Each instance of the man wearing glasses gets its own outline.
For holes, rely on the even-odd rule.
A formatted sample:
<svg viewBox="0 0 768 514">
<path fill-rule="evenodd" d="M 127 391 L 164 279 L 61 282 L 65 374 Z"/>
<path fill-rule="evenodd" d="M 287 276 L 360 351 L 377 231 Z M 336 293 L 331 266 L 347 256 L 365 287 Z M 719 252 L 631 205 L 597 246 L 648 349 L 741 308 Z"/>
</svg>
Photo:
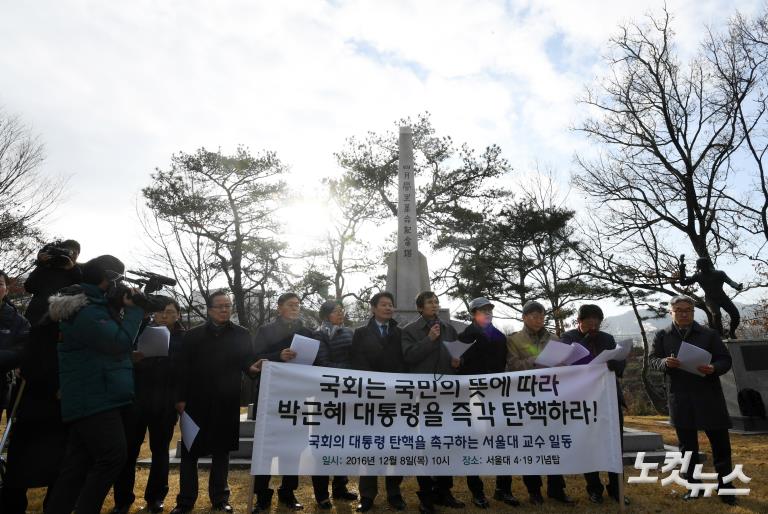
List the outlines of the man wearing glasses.
<svg viewBox="0 0 768 514">
<path fill-rule="evenodd" d="M 297 334 L 312 338 L 314 333 L 304 326 L 300 319 L 301 301 L 297 294 L 290 291 L 279 296 L 277 302 L 277 312 L 278 316 L 276 320 L 259 328 L 254 339 L 255 352 L 260 359 L 282 362 L 289 362 L 296 357 L 296 353 L 290 349 L 293 336 Z M 279 502 L 291 510 L 300 510 L 304 507 L 296 498 L 295 491 L 298 487 L 298 476 L 283 476 L 278 493 Z M 269 487 L 270 476 L 254 476 L 254 490 L 258 498 L 253 513 L 270 511 L 273 492 Z M 255 394 L 258 399 L 258 387 Z M 323 359 L 322 354 L 317 357 Z"/>
<path fill-rule="evenodd" d="M 170 514 L 183 514 L 192 511 L 198 495 L 197 464 L 199 457 L 210 454 L 212 458 L 209 480 L 209 495 L 214 511 L 233 512 L 229 502 L 230 492 L 227 481 L 229 462 L 229 452 L 238 449 L 239 431 L 241 372 L 254 377 L 260 370 L 262 361 L 256 361 L 252 351 L 249 332 L 243 327 L 231 322 L 232 300 L 225 291 L 215 291 L 207 298 L 208 318 L 206 323 L 188 331 L 184 337 L 179 358 L 177 381 L 177 410 L 182 415 L 187 414 L 200 428 L 190 449 L 183 442 L 181 450 L 180 483 L 177 505 Z"/>
<path fill-rule="evenodd" d="M 712 450 L 714 467 L 718 474 L 719 488 L 734 487 L 730 484 L 723 484 L 722 478 L 732 472 L 731 449 L 728 429 L 731 424 L 720 383 L 719 376 L 730 370 L 732 363 L 731 357 L 718 332 L 697 323 L 694 319 L 694 300 L 688 296 L 678 295 L 670 300 L 672 324 L 656 333 L 653 344 L 653 353 L 649 360 L 652 367 L 664 372 L 671 425 L 675 426 L 680 452 L 693 452 L 688 469 L 692 470 L 698 462 L 698 431 L 703 429 L 709 440 Z M 683 341 L 712 353 L 710 364 L 698 366 L 697 370 L 702 376 L 683 370 L 677 356 Z M 732 505 L 736 503 L 735 495 L 718 496 L 724 502 Z M 689 491 L 683 497 L 684 501 L 697 498 Z M 690 482 L 699 481 L 691 478 L 690 470 L 687 477 Z"/>
</svg>

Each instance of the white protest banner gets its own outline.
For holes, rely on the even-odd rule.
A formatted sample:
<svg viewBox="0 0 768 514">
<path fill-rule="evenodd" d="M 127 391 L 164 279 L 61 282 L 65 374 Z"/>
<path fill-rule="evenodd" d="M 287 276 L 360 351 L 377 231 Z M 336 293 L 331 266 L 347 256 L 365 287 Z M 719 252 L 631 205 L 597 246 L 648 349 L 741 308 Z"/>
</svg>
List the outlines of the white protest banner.
<svg viewBox="0 0 768 514">
<path fill-rule="evenodd" d="M 471 376 L 445 376 L 436 382 L 431 374 L 398 374 L 369 372 L 266 362 L 262 372 L 253 449 L 251 473 L 259 475 L 483 475 L 568 474 L 596 471 L 622 472 L 616 385 L 614 375 L 603 366 L 572 366 L 520 372 Z"/>
</svg>

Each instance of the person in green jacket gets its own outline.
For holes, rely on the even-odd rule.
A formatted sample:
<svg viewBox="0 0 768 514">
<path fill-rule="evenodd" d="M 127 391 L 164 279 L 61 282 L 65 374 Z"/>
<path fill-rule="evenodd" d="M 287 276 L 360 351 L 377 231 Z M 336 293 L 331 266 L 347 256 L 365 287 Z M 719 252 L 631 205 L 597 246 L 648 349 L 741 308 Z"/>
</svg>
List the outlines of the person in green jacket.
<svg viewBox="0 0 768 514">
<path fill-rule="evenodd" d="M 121 260 L 109 255 L 104 255 L 87 262 L 83 267 L 83 283 L 51 299 L 49 311 L 51 318 L 59 321 L 62 338 L 58 348 L 62 420 L 70 425 L 65 456 L 46 509 L 45 514 L 69 514 L 74 510 L 79 514 L 96 514 L 100 512 L 104 500 L 125 462 L 127 448 L 123 421 L 124 411 L 131 406 L 134 395 L 133 373 L 131 360 L 132 344 L 138 332 L 144 313 L 142 309 L 134 305 L 129 294 L 114 295 L 125 268 Z"/>
</svg>

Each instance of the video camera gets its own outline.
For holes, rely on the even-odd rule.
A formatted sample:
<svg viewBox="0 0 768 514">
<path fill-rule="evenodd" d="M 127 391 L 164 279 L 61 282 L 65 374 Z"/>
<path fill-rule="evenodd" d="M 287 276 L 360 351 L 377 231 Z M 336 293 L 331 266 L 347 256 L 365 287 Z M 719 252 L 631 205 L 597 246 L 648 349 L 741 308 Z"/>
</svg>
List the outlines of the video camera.
<svg viewBox="0 0 768 514">
<path fill-rule="evenodd" d="M 72 249 L 62 245 L 62 242 L 57 240 L 47 244 L 40 250 L 40 254 L 46 254 L 51 257 L 44 261 L 40 261 L 39 264 L 45 266 L 53 268 L 63 268 L 69 265 L 73 262 L 74 251 Z"/>
<path fill-rule="evenodd" d="M 141 308 L 146 312 L 155 312 L 162 311 L 166 305 L 166 301 L 164 297 L 152 294 L 160 290 L 165 286 L 175 286 L 177 282 L 175 279 L 155 273 L 144 271 L 127 270 L 127 273 L 135 275 L 141 278 L 135 278 L 123 276 L 116 286 L 110 289 L 107 294 L 108 299 L 111 303 L 122 305 L 122 299 L 127 295 L 130 300 L 137 306 Z M 130 287 L 122 282 L 128 282 L 134 284 L 143 288 L 143 291 L 136 293 L 132 291 Z"/>
</svg>

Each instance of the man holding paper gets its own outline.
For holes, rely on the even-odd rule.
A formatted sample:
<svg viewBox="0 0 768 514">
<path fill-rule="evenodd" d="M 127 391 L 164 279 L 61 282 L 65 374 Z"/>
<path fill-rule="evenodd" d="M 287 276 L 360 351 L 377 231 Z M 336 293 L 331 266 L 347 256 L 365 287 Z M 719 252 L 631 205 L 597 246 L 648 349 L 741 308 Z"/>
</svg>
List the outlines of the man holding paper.
<svg viewBox="0 0 768 514">
<path fill-rule="evenodd" d="M 475 375 L 493 373 L 504 373 L 507 355 L 506 336 L 493 325 L 493 313 L 494 305 L 486 298 L 480 297 L 472 300 L 469 304 L 469 311 L 473 319 L 472 323 L 458 336 L 460 341 L 470 346 L 461 357 L 462 361 L 458 374 Z M 512 493 L 512 477 L 508 475 L 496 476 L 494 499 L 501 501 L 512 506 L 518 506 L 520 503 Z M 479 476 L 467 476 L 467 485 L 473 496 L 473 504 L 480 508 L 486 509 L 491 506 L 485 495 L 483 483 Z"/>
<path fill-rule="evenodd" d="M 300 341 L 292 350 L 292 344 L 295 336 L 310 339 L 314 338 L 313 332 L 304 326 L 300 319 L 301 301 L 297 294 L 289 291 L 280 295 L 277 300 L 277 318 L 274 322 L 261 326 L 254 337 L 255 352 L 259 359 L 280 362 L 294 362 L 298 355 L 294 348 L 303 347 L 302 342 L 310 343 L 306 340 Z M 283 476 L 281 484 L 278 490 L 278 499 L 283 505 L 292 510 L 300 510 L 304 507 L 296 498 L 295 491 L 298 487 L 298 476 Z M 254 476 L 254 489 L 257 501 L 254 512 L 269 511 L 274 491 L 269 488 L 270 476 Z M 326 357 L 322 354 L 315 356 L 314 362 L 323 361 Z M 254 404 L 258 408 L 257 402 L 258 398 L 258 393 Z"/>
<path fill-rule="evenodd" d="M 694 300 L 688 296 L 681 295 L 673 297 L 670 301 L 672 324 L 656 333 L 653 345 L 653 353 L 649 360 L 652 367 L 665 373 L 665 379 L 671 424 L 675 427 L 681 452 L 693 452 L 688 470 L 692 470 L 698 462 L 698 430 L 704 430 L 712 446 L 713 463 L 718 475 L 719 487 L 732 487 L 732 483 L 723 485 L 722 478 L 732 472 L 731 449 L 728 429 L 731 424 L 720 383 L 719 376 L 730 370 L 732 363 L 730 355 L 718 332 L 694 322 Z M 708 363 L 700 361 L 693 367 L 682 351 L 691 345 L 697 349 L 687 352 L 695 361 L 697 353 L 708 352 L 711 356 Z M 735 496 L 725 495 L 718 498 L 729 504 L 735 503 Z M 689 491 L 682 497 L 686 500 L 694 498 Z"/>
<path fill-rule="evenodd" d="M 261 360 L 257 363 L 252 351 L 249 332 L 243 327 L 231 322 L 232 300 L 225 291 L 215 291 L 207 298 L 208 316 L 207 322 L 188 331 L 184 337 L 178 362 L 176 407 L 182 418 L 182 434 L 184 441 L 181 449 L 180 482 L 177 503 L 171 514 L 183 514 L 192 511 L 198 495 L 197 464 L 199 457 L 211 454 L 212 460 L 209 481 L 209 497 L 214 510 L 232 512 L 229 502 L 230 492 L 227 481 L 229 462 L 229 452 L 237 449 L 239 442 L 240 395 L 242 372 L 254 376 L 260 371 Z M 190 437 L 189 430 L 199 428 L 197 433 Z"/>
<path fill-rule="evenodd" d="M 545 319 L 546 309 L 541 303 L 533 300 L 525 303 L 522 310 L 523 329 L 513 334 L 507 338 L 507 352 L 506 371 L 521 371 L 530 370 L 540 366 L 536 364 L 536 358 L 544 350 L 553 335 L 545 328 Z M 565 493 L 566 485 L 563 475 L 547 475 L 547 497 L 566 505 L 573 505 L 577 503 Z M 534 505 L 544 504 L 544 499 L 541 493 L 542 481 L 540 475 L 524 475 L 523 481 L 529 494 L 530 502 Z"/>
<path fill-rule="evenodd" d="M 578 343 L 588 350 L 589 354 L 573 363 L 574 365 L 587 364 L 596 358 L 601 352 L 615 349 L 617 345 L 612 335 L 600 330 L 600 326 L 604 318 L 603 312 L 599 306 L 594 304 L 585 304 L 580 306 L 577 318 L 577 328 L 565 332 L 561 337 L 562 343 Z M 619 379 L 623 374 L 626 364 L 626 360 L 607 360 L 608 370 L 614 371 L 616 378 L 617 399 L 620 424 L 620 440 L 623 440 L 623 413 L 622 408 L 625 404 Z M 604 488 L 599 476 L 599 472 L 584 473 L 589 499 L 592 503 L 603 503 L 602 495 Z M 608 472 L 609 482 L 607 488 L 608 495 L 617 502 L 623 501 L 626 506 L 630 503 L 627 497 L 619 498 L 619 474 Z"/>
</svg>

